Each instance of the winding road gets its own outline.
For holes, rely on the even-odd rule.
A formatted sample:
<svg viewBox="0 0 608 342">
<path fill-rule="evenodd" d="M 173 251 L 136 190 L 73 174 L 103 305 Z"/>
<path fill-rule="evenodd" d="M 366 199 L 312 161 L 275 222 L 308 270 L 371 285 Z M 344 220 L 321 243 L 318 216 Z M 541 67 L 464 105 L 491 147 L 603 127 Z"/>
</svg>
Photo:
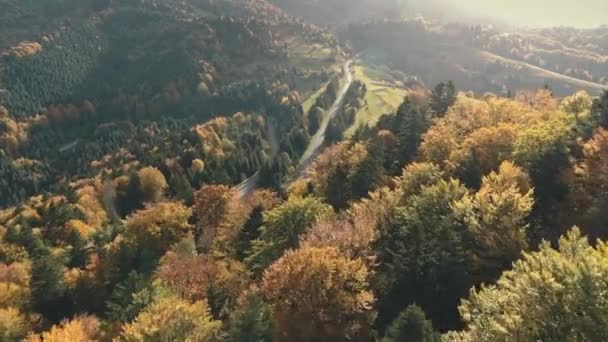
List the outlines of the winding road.
<svg viewBox="0 0 608 342">
<path fill-rule="evenodd" d="M 330 109 L 324 117 L 319 128 L 315 134 L 311 139 L 307 148 L 300 159 L 296 175 L 301 176 L 317 155 L 325 139 L 326 132 L 330 121 L 336 116 L 342 105 L 345 96 L 353 81 L 353 77 L 350 68 L 352 61 L 350 60 L 343 65 L 343 72 L 346 77 L 346 81 L 340 90 L 335 100 Z M 259 171 L 235 187 L 238 197 L 242 198 L 250 193 L 256 188 L 259 178 Z M 274 125 L 270 122 L 267 132 L 272 148 L 273 156 L 278 152 L 278 144 Z"/>
<path fill-rule="evenodd" d="M 333 104 L 323 119 L 318 130 L 312 138 L 306 150 L 300 159 L 298 166 L 298 174 L 301 175 L 308 167 L 317 155 L 325 139 L 326 132 L 330 121 L 332 119 L 336 116 L 342 105 L 345 96 L 353 80 L 352 73 L 350 68 L 352 61 L 348 60 L 344 65 L 343 70 L 346 77 L 346 81 Z"/>
<path fill-rule="evenodd" d="M 237 196 L 238 198 L 242 198 L 252 192 L 256 188 L 259 178 L 260 171 L 258 171 L 250 177 L 246 179 L 235 187 Z M 271 147 L 271 158 L 277 154 L 279 150 L 279 145 L 275 126 L 272 120 L 268 120 L 267 125 L 266 134 L 270 143 Z"/>
</svg>

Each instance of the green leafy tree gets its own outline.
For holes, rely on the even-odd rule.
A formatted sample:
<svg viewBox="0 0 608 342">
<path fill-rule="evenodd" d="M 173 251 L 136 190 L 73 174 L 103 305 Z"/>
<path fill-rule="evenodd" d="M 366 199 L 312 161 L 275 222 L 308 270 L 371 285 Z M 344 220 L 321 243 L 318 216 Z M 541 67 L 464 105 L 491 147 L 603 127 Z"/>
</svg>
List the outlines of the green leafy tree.
<svg viewBox="0 0 608 342">
<path fill-rule="evenodd" d="M 459 309 L 466 326 L 463 332 L 449 334 L 446 340 L 461 341 L 602 341 L 608 340 L 608 244 L 599 241 L 594 248 L 576 227 L 559 240 L 559 249 L 554 249 L 545 241 L 538 252 L 526 253 L 523 258 L 515 263 L 512 270 L 505 272 L 495 285 L 483 286 L 478 290 L 472 289 L 468 298 L 463 301 Z"/>
<path fill-rule="evenodd" d="M 438 165 L 430 163 L 411 163 L 404 168 L 402 176 L 398 180 L 398 185 L 404 197 L 410 196 L 419 193 L 422 187 L 434 184 L 443 178 L 445 174 Z"/>
<path fill-rule="evenodd" d="M 377 144 L 366 145 L 359 143 L 352 144 L 342 143 L 330 147 L 317 157 L 311 171 L 311 182 L 317 195 L 323 198 L 336 209 L 343 209 L 347 206 L 349 201 L 356 200 L 366 195 L 371 190 L 381 173 L 381 155 L 378 159 Z"/>
<path fill-rule="evenodd" d="M 388 228 L 382 231 L 376 245 L 378 267 L 375 284 L 376 293 L 380 294 L 379 299 L 379 323 L 384 326 L 394 319 L 402 308 L 409 304 L 417 303 L 427 312 L 440 329 L 457 325 L 458 321 L 456 307 L 459 300 L 466 292 L 471 285 L 470 272 L 461 227 L 451 205 L 465 196 L 467 189 L 457 180 L 440 180 L 434 184 L 423 186 L 419 192 L 405 199 L 403 205 L 396 208 Z"/>
<path fill-rule="evenodd" d="M 551 208 L 568 194 L 568 188 L 556 170 L 563 170 L 570 166 L 570 148 L 574 143 L 572 135 L 574 120 L 563 113 L 556 113 L 547 120 L 524 128 L 518 135 L 514 146 L 513 159 L 516 164 L 522 166 L 528 173 L 534 185 L 535 205 L 533 216 L 539 223 L 530 230 L 528 235 L 532 242 L 539 243 L 541 239 L 545 238 L 556 241 L 561 233 L 558 229 L 547 230 L 553 215 Z"/>
<path fill-rule="evenodd" d="M 140 274 L 134 271 L 129 273 L 128 277 L 123 281 L 115 286 L 115 287 L 106 303 L 108 319 L 112 321 L 125 322 L 130 322 L 152 301 L 153 289 L 149 280 Z"/>
<path fill-rule="evenodd" d="M 231 313 L 229 321 L 230 323 L 227 340 L 233 342 L 250 342 L 273 341 L 273 330 L 272 309 L 270 305 L 264 301 L 256 292 L 250 291 L 244 295 L 238 307 Z"/>
<path fill-rule="evenodd" d="M 302 234 L 316 222 L 327 217 L 333 213 L 331 206 L 323 203 L 318 199 L 313 197 L 300 198 L 292 196 L 289 200 L 275 208 L 263 214 L 264 219 L 264 223 L 260 230 L 260 238 L 254 241 L 250 252 L 245 261 L 253 270 L 259 273 L 276 260 L 280 258 L 284 251 L 290 248 L 295 248 L 298 244 L 300 235 Z"/>
</svg>

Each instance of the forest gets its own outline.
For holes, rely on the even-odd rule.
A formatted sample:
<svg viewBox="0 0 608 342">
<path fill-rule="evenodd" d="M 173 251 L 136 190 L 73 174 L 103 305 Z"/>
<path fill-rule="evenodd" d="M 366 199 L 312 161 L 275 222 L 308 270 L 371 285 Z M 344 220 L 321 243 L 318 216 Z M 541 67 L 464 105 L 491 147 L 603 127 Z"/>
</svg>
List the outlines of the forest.
<svg viewBox="0 0 608 342">
<path fill-rule="evenodd" d="M 445 23 L 394 16 L 400 1 L 329 2 L 281 0 L 26 1 L 0 0 L 0 31 L 11 33 L 0 38 L 0 341 L 56 342 L 71 341 L 199 341 L 203 342 L 318 341 L 404 342 L 551 341 L 608 341 L 608 124 L 606 28 L 524 28 L 509 34 L 482 24 Z M 465 52 L 487 57 L 477 68 L 460 64 Z M 344 8 L 344 16 L 337 21 L 334 11 Z"/>
</svg>

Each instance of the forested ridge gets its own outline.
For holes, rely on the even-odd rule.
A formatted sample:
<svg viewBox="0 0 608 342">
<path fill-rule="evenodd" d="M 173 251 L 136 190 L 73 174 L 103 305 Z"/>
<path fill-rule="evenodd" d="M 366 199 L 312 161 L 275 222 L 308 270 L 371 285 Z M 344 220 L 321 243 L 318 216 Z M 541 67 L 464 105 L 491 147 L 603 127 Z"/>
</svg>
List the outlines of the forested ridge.
<svg viewBox="0 0 608 342">
<path fill-rule="evenodd" d="M 267 0 L 90 0 L 0 1 L 0 30 L 11 34 L 0 38 L 0 341 L 500 341 L 608 341 L 608 89 L 594 94 L 582 89 L 563 94 L 572 84 L 542 84 L 521 82 L 491 83 L 490 71 L 461 82 L 441 67 L 418 78 L 410 53 L 443 55 L 450 39 L 469 42 L 459 48 L 482 50 L 602 84 L 603 30 L 547 29 L 508 35 L 481 26 L 439 25 L 420 20 L 398 19 L 387 14 L 398 1 L 385 1 L 363 21 L 369 1 L 355 1 L 342 18 L 349 25 L 329 24 L 335 13 L 314 16 L 320 5 L 315 1 Z M 333 105 L 340 107 L 329 121 L 321 149 L 302 170 L 298 162 Z M 400 93 L 395 108 L 380 102 Z M 343 1 L 330 1 L 321 9 L 341 8 Z M 450 56 L 433 56 L 452 66 Z M 376 117 L 360 124 L 362 113 Z M 504 84 L 519 84 L 502 92 Z"/>
</svg>

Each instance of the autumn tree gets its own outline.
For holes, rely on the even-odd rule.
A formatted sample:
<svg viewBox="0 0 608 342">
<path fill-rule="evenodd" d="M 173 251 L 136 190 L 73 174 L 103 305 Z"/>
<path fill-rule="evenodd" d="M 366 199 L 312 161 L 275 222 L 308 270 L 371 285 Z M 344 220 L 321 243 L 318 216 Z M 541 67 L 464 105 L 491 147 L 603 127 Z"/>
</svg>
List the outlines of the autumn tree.
<svg viewBox="0 0 608 342">
<path fill-rule="evenodd" d="M 297 247 L 301 234 L 305 233 L 314 223 L 326 218 L 333 213 L 332 208 L 328 205 L 313 197 L 300 198 L 298 197 L 292 197 L 288 201 L 269 211 L 264 213 L 264 223 L 260 230 L 260 238 L 253 242 L 252 247 L 245 261 L 254 271 L 259 273 L 276 260 L 280 258 L 283 253 L 286 249 Z"/>
<path fill-rule="evenodd" d="M 25 315 L 18 309 L 14 307 L 9 307 L 7 308 L 0 308 L 0 340 L 7 341 L 20 341 L 25 337 L 30 327 L 30 323 Z"/>
<path fill-rule="evenodd" d="M 515 143 L 517 136 L 518 126 L 512 124 L 502 123 L 496 126 L 484 127 L 477 130 L 468 136 L 462 145 L 466 154 L 465 158 L 474 158 L 475 164 L 474 166 L 478 174 L 484 175 L 496 170 L 503 161 L 511 159 Z M 468 165 L 462 165 L 463 168 Z"/>
<path fill-rule="evenodd" d="M 81 316 L 70 320 L 64 320 L 61 324 L 53 326 L 50 330 L 38 335 L 31 335 L 25 340 L 28 342 L 49 342 L 72 341 L 98 341 L 100 337 L 100 322 L 95 316 Z"/>
<path fill-rule="evenodd" d="M 369 339 L 370 329 L 375 315 L 372 309 L 373 295 L 367 287 L 368 271 L 362 260 L 346 258 L 335 249 L 329 248 L 305 248 L 288 252 L 265 271 L 261 290 L 264 297 L 273 305 L 274 334 L 275 340 L 309 341 L 364 340 Z"/>
<path fill-rule="evenodd" d="M 192 210 L 181 203 L 175 202 L 161 202 L 142 210 L 138 211 L 125 220 L 125 237 L 137 242 L 140 247 L 148 245 L 159 251 L 167 251 L 174 243 L 178 242 L 187 236 L 193 230 L 188 220 L 192 215 Z"/>
<path fill-rule="evenodd" d="M 236 300 L 249 282 L 249 276 L 245 266 L 241 263 L 230 260 L 216 260 L 204 255 L 181 255 L 170 252 L 162 258 L 155 275 L 157 280 L 166 287 L 170 288 L 181 298 L 190 302 L 206 300 L 214 317 L 226 317 L 236 304 Z"/>
<path fill-rule="evenodd" d="M 21 262 L 15 262 L 8 265 L 0 262 L 0 307 L 7 308 L 5 307 L 25 308 L 30 301 L 31 292 L 29 287 L 31 276 L 31 267 L 29 263 Z"/>
<path fill-rule="evenodd" d="M 122 280 L 133 270 L 148 275 L 153 271 L 160 257 L 174 245 L 192 233 L 192 227 L 188 220 L 192 215 L 192 210 L 180 203 L 174 202 L 161 202 L 132 214 L 125 222 L 124 231 L 107 245 L 107 257 L 105 261 L 107 276 L 112 284 Z"/>
<path fill-rule="evenodd" d="M 601 241 L 594 248 L 576 227 L 559 240 L 559 249 L 555 250 L 546 242 L 541 245 L 539 251 L 524 254 L 523 258 L 515 263 L 512 270 L 505 272 L 495 285 L 482 286 L 479 290 L 472 289 L 468 298 L 463 300 L 459 310 L 466 325 L 462 332 L 449 334 L 447 340 L 462 341 L 506 341 L 515 339 L 529 341 L 572 341 L 576 340 L 601 341 L 608 339 L 608 298 L 606 294 L 608 287 L 608 245 Z"/>
<path fill-rule="evenodd" d="M 323 198 L 336 209 L 342 209 L 346 207 L 349 201 L 356 200 L 366 195 L 380 176 L 381 166 L 377 156 L 370 152 L 371 145 L 341 143 L 326 149 L 322 154 L 318 156 L 313 164 L 311 171 L 311 182 L 313 186 L 315 194 Z"/>
<path fill-rule="evenodd" d="M 163 174 L 157 169 L 153 167 L 147 167 L 138 171 L 138 175 L 139 183 L 140 190 L 143 195 L 144 201 L 149 202 L 156 202 L 160 200 L 162 196 L 168 185 L 166 180 Z"/>
<path fill-rule="evenodd" d="M 206 300 L 191 303 L 170 295 L 165 295 L 158 298 L 137 316 L 133 322 L 123 326 L 122 334 L 115 340 L 120 341 L 207 341 L 211 342 L 220 340 L 221 332 L 221 322 L 212 319 Z"/>
<path fill-rule="evenodd" d="M 456 213 L 464 223 L 473 240 L 469 252 L 472 262 L 481 281 L 493 281 L 503 270 L 508 268 L 520 255 L 527 245 L 526 236 L 526 218 L 531 213 L 534 201 L 529 178 L 522 169 L 509 162 L 503 162 L 498 172 L 492 172 L 483 178 L 481 188 L 473 195 L 468 194 L 452 205 Z"/>
<path fill-rule="evenodd" d="M 333 247 L 339 250 L 343 254 L 352 258 L 358 257 L 368 261 L 370 266 L 375 263 L 373 245 L 381 231 L 389 221 L 393 210 L 399 201 L 401 195 L 399 191 L 392 191 L 387 188 L 383 188 L 370 193 L 369 197 L 355 203 L 349 208 L 334 219 L 317 222 L 311 228 L 303 237 L 300 246 L 305 247 Z"/>
<path fill-rule="evenodd" d="M 229 213 L 231 202 L 235 196 L 234 192 L 229 187 L 222 185 L 205 185 L 200 190 L 195 193 L 195 197 L 194 211 L 198 222 L 195 231 L 195 240 L 200 251 L 209 251 L 218 233 L 221 223 Z"/>
</svg>

